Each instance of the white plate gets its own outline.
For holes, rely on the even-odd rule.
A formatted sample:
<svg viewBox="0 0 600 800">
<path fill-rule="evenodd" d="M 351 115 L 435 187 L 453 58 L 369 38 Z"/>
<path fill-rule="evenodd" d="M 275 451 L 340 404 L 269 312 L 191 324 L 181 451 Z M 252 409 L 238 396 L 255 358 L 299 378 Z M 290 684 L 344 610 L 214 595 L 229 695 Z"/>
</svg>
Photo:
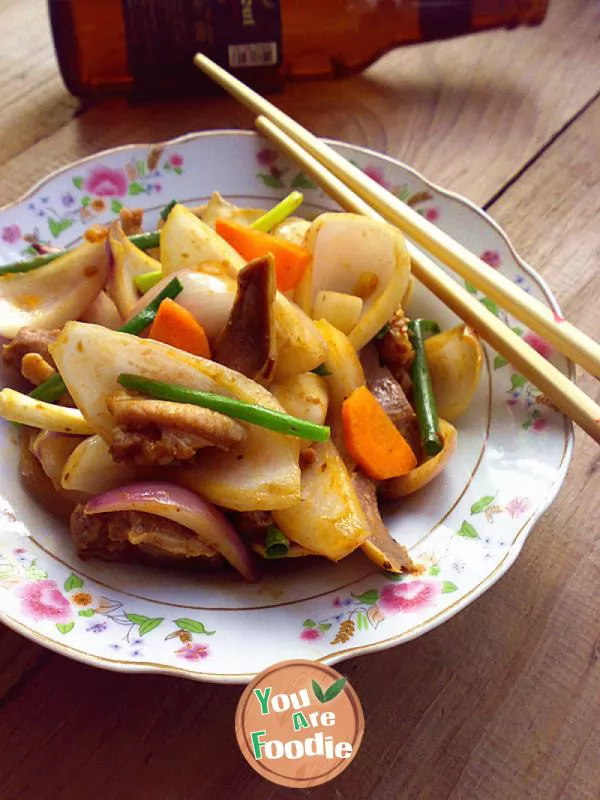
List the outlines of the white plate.
<svg viewBox="0 0 600 800">
<path fill-rule="evenodd" d="M 18 452 L 14 429 L 3 423 L 1 429 L 0 619 L 13 629 L 58 652 L 93 665 L 123 671 L 166 672 L 214 682 L 244 682 L 275 661 L 306 657 L 333 664 L 351 655 L 363 654 L 407 641 L 444 622 L 490 587 L 512 565 L 533 525 L 554 498 L 566 474 L 572 448 L 572 428 L 515 370 L 492 352 L 487 352 L 481 385 L 471 409 L 458 421 L 459 445 L 453 460 L 441 477 L 423 491 L 390 509 L 386 518 L 392 532 L 427 568 L 421 577 L 390 581 L 359 553 L 337 565 L 309 560 L 251 587 L 231 578 L 182 575 L 171 571 L 78 560 L 67 531 L 24 493 L 17 477 Z M 19 202 L 0 211 L 0 262 L 12 261 L 27 255 L 31 237 L 67 247 L 78 241 L 90 223 L 110 221 L 122 204 L 146 208 L 146 226 L 155 224 L 160 209 L 173 198 L 195 205 L 207 199 L 215 189 L 239 205 L 269 207 L 292 188 L 303 189 L 308 214 L 336 208 L 298 169 L 253 133 L 218 131 L 190 135 L 159 146 L 139 145 L 119 148 L 85 159 L 46 178 Z M 335 143 L 336 148 L 422 213 L 559 314 L 558 306 L 542 279 L 518 257 L 498 225 L 468 201 L 436 187 L 404 164 L 365 149 Z M 416 292 L 409 311 L 451 325 L 455 317 L 422 289 Z M 569 370 L 566 360 L 512 320 L 514 328 L 564 372 Z"/>
</svg>

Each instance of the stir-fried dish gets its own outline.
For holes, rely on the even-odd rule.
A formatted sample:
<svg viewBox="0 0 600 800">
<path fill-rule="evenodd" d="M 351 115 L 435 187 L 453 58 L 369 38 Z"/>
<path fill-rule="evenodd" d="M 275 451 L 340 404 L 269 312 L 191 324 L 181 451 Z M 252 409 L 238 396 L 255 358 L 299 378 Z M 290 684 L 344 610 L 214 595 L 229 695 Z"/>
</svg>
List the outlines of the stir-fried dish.
<svg viewBox="0 0 600 800">
<path fill-rule="evenodd" d="M 303 198 L 296 192 L 269 211 L 237 208 L 216 193 L 207 205 L 193 209 L 172 201 L 162 212 L 158 231 L 142 232 L 143 212 L 125 209 L 110 227 L 89 229 L 81 245 L 65 253 L 44 251 L 36 260 L 0 267 L 0 335 L 11 341 L 3 346 L 4 365 L 31 385 L 23 391 L 5 387 L 0 393 L 0 416 L 14 423 L 22 439 L 20 473 L 30 491 L 53 512 L 67 516 L 73 541 L 80 557 L 215 569 L 233 566 L 246 580 L 256 580 L 261 558 L 269 561 L 316 555 L 337 562 L 359 548 L 381 568 L 394 572 L 418 570 L 404 546 L 392 538 L 380 514 L 380 503 L 416 493 L 443 471 L 456 447 L 457 432 L 451 423 L 468 407 L 478 383 L 482 357 L 477 336 L 463 324 L 442 333 L 434 320 L 409 319 L 405 312 L 411 293 L 410 261 L 401 232 L 386 224 L 353 214 L 327 212 L 310 221 L 292 215 Z"/>
</svg>

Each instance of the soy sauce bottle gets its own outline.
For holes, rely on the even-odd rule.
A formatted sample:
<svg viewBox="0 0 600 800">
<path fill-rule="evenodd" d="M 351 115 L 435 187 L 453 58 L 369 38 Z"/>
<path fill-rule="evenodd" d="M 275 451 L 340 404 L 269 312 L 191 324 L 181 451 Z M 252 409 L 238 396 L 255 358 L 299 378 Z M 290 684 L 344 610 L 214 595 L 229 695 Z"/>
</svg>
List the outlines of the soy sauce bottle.
<svg viewBox="0 0 600 800">
<path fill-rule="evenodd" d="M 359 72 L 386 52 L 401 45 L 452 37 L 493 28 L 541 23 L 550 0 L 350 0 L 49 0 L 50 17 L 59 65 L 67 88 L 78 97 L 116 90 L 156 96 L 207 89 L 207 79 L 192 66 L 192 54 L 201 50 L 251 84 L 268 91 L 289 78 L 347 75 Z"/>
</svg>

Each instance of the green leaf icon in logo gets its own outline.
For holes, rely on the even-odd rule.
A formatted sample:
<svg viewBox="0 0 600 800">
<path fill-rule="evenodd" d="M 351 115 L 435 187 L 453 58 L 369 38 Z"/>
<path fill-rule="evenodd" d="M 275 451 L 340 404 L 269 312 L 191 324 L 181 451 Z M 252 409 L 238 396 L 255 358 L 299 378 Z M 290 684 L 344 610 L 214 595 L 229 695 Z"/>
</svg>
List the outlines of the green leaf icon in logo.
<svg viewBox="0 0 600 800">
<path fill-rule="evenodd" d="M 347 681 L 345 677 L 338 679 L 331 684 L 324 693 L 322 689 L 316 680 L 311 681 L 314 695 L 321 703 L 325 703 L 329 702 L 337 697 L 343 689 Z"/>
<path fill-rule="evenodd" d="M 320 686 L 317 681 L 313 679 L 312 682 L 312 686 L 313 692 L 315 696 L 321 703 L 325 703 L 324 694 Z"/>
</svg>

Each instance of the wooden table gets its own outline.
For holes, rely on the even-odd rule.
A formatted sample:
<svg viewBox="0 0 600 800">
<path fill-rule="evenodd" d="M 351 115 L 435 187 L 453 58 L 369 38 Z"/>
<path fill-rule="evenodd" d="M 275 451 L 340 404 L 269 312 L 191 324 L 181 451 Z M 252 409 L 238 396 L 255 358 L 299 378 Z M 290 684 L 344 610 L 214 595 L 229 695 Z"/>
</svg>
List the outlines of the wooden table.
<svg viewBox="0 0 600 800">
<path fill-rule="evenodd" d="M 508 574 L 482 598 L 446 624 L 414 642 L 383 653 L 346 662 L 342 666 L 363 701 L 367 734 L 352 766 L 332 784 L 303 793 L 309 797 L 345 800 L 407 798 L 502 800 L 569 798 L 580 800 L 600 797 L 600 461 L 598 448 L 580 431 L 567 481 Z M 463 193 L 488 210 L 510 235 L 518 251 L 546 277 L 567 316 L 593 336 L 600 337 L 600 90 L 599 7 L 595 0 L 555 0 L 542 28 L 497 32 L 394 52 L 358 77 L 346 81 L 292 86 L 276 101 L 318 133 L 369 146 L 401 158 L 446 187 Z M 234 740 L 233 719 L 241 688 L 206 685 L 158 676 L 127 676 L 96 670 L 54 655 L 2 628 L 0 634 L 0 797 L 4 800 L 131 800 L 261 799 L 299 796 L 264 782 L 244 763 Z M 250 127 L 249 116 L 228 99 L 151 104 L 133 109 L 122 99 L 111 99 L 85 111 L 64 90 L 54 60 L 43 0 L 0 0 L 0 159 L 2 163 L 1 204 L 12 200 L 52 169 L 101 149 L 135 141 L 154 141 L 207 127 Z M 598 383 L 582 374 L 581 387 L 599 399 Z"/>
</svg>

